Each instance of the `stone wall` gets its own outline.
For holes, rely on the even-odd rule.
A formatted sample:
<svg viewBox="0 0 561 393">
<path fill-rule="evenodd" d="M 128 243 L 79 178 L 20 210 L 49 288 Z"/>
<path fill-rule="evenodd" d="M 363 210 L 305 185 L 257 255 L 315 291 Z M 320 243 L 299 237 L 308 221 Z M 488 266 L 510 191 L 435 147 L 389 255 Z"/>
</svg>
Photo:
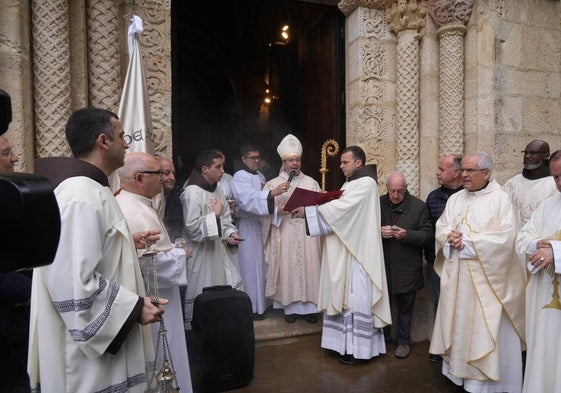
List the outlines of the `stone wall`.
<svg viewBox="0 0 561 393">
<path fill-rule="evenodd" d="M 531 139 L 542 139 L 548 141 L 552 150 L 561 149 L 561 23 L 561 3 L 557 1 L 543 1 L 521 0 L 516 2 L 503 2 L 505 7 L 498 7 L 495 14 L 494 35 L 495 80 L 494 84 L 495 100 L 495 139 L 492 143 L 497 164 L 496 175 L 499 182 L 504 182 L 513 174 L 520 171 L 523 157 L 520 152 Z"/>
</svg>

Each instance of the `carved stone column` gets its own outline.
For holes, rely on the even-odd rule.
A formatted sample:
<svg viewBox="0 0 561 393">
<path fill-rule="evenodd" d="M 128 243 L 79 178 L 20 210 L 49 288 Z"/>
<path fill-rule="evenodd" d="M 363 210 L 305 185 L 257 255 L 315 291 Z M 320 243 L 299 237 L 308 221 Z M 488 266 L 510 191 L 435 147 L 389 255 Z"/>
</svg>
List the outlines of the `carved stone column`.
<svg viewBox="0 0 561 393">
<path fill-rule="evenodd" d="M 31 34 L 31 2 L 23 1 L 8 1 L 2 0 L 0 4 L 0 89 L 5 90 L 11 97 L 12 111 L 12 121 L 9 126 L 8 131 L 4 136 L 8 139 L 14 151 L 18 155 L 19 159 L 15 166 L 15 172 L 32 172 L 32 164 L 35 157 L 35 140 L 33 120 L 33 95 L 29 92 L 33 91 L 32 82 Z"/>
<path fill-rule="evenodd" d="M 119 35 L 119 26 L 121 15 L 119 15 L 118 8 L 113 0 L 87 0 L 88 53 L 89 85 L 89 102 L 91 106 L 107 109 L 116 113 L 119 105 L 121 90 Z"/>
<path fill-rule="evenodd" d="M 396 142 L 397 158 L 397 169 L 403 173 L 408 180 L 408 187 L 410 194 L 419 195 L 419 92 L 419 41 L 421 37 L 422 30 L 425 25 L 426 6 L 424 1 L 408 0 L 398 0 L 386 14 L 390 23 L 390 28 L 397 33 L 397 134 Z"/>
<path fill-rule="evenodd" d="M 35 102 L 36 150 L 37 157 L 64 155 L 69 155 L 70 151 L 65 139 L 64 126 L 71 112 L 70 61 L 68 17 L 68 0 L 55 0 L 47 2 L 34 0 L 32 4 L 33 67 L 34 98 Z"/>
<path fill-rule="evenodd" d="M 439 27 L 438 33 L 439 39 L 439 64 L 440 72 L 439 76 L 440 108 L 439 149 L 440 156 L 447 154 L 463 154 L 464 144 L 464 37 L 466 30 L 465 25 L 470 18 L 473 6 L 473 0 L 465 0 L 452 2 L 444 0 L 428 0 L 428 11 Z"/>
<path fill-rule="evenodd" d="M 395 38 L 390 32 L 386 21 L 384 8 L 393 1 L 344 0 L 339 3 L 339 8 L 346 16 L 345 52 L 346 56 L 346 133 L 347 145 L 359 145 L 365 150 L 368 162 L 378 164 L 378 174 L 382 189 L 384 175 L 388 168 L 394 168 L 394 153 L 395 79 Z"/>
</svg>

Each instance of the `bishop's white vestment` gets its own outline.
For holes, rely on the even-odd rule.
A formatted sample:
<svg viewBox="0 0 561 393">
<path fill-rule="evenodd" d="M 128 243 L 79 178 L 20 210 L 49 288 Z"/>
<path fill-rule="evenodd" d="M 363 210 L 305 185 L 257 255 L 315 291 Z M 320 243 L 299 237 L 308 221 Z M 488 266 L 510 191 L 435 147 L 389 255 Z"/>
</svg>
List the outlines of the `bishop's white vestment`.
<svg viewBox="0 0 561 393">
<path fill-rule="evenodd" d="M 539 392 L 561 392 L 561 375 L 559 371 L 561 364 L 561 304 L 559 300 L 559 283 L 561 272 L 561 193 L 558 193 L 542 202 L 527 224 L 521 229 L 517 241 L 517 250 L 524 266 L 528 264 L 526 257 L 536 251 L 536 242 L 541 239 L 549 239 L 553 247 L 554 262 L 546 269 L 536 270 L 529 264 L 528 269 L 530 273 L 526 290 L 526 332 L 527 352 L 523 391 L 528 393 Z M 553 282 L 556 277 L 557 283 Z"/>
<path fill-rule="evenodd" d="M 236 289 L 243 289 L 236 259 L 236 248 L 227 246 L 227 239 L 233 233 L 237 233 L 237 228 L 233 225 L 228 204 L 220 187 L 205 185 L 199 173 L 194 170 L 188 184 L 181 195 L 185 224 L 185 231 L 187 243 L 192 250 L 192 256 L 189 261 L 187 272 L 188 283 L 185 298 L 185 328 L 190 330 L 193 310 L 193 303 L 196 296 L 202 293 L 204 287 L 219 285 L 230 285 Z M 211 205 L 211 199 L 219 200 L 225 206 L 221 215 L 218 219 Z"/>
<path fill-rule="evenodd" d="M 276 209 L 271 221 L 265 247 L 265 260 L 267 267 L 266 296 L 274 301 L 274 308 L 283 308 L 286 315 L 293 314 L 298 314 L 302 315 L 316 313 L 319 290 L 319 281 L 321 261 L 321 244 L 319 238 L 306 236 L 306 224 L 303 218 L 292 218 L 290 214 L 278 215 L 278 207 L 286 203 L 296 187 L 313 191 L 322 192 L 319 185 L 313 178 L 301 173 L 292 179 L 289 191 L 276 197 L 275 201 Z M 272 190 L 282 183 L 286 182 L 289 176 L 284 170 L 278 176 L 265 184 L 264 190 Z"/>
<path fill-rule="evenodd" d="M 108 348 L 127 320 L 139 300 L 139 295 L 144 297 L 144 286 L 132 238 L 122 213 L 110 189 L 89 177 L 77 176 L 62 181 L 54 190 L 61 216 L 61 235 L 56 255 L 52 264 L 34 270 L 31 304 L 30 337 L 28 367 L 32 389 L 44 392 L 90 393 L 100 391 L 123 392 L 145 392 L 148 372 L 154 357 L 150 329 L 135 321 L 123 344 L 115 354 L 109 353 Z M 81 161 L 68 158 L 69 165 Z"/>
<path fill-rule="evenodd" d="M 521 354 L 524 337 L 524 299 L 525 275 L 515 253 L 514 244 L 517 230 L 514 210 L 509 197 L 493 179 L 484 189 L 474 192 L 463 190 L 451 196 L 442 215 L 436 224 L 435 238 L 436 250 L 435 271 L 440 275 L 441 287 L 440 298 L 429 353 L 443 355 L 443 374 L 469 392 L 520 392 L 522 367 Z M 450 247 L 446 237 L 453 229 L 462 231 L 465 248 L 461 251 Z"/>
<path fill-rule="evenodd" d="M 384 326 L 391 324 L 389 300 L 380 230 L 381 226 L 379 198 L 376 182 L 370 177 L 360 177 L 344 184 L 341 189 L 344 191 L 340 198 L 318 206 L 306 207 L 306 218 L 311 236 L 325 235 L 323 243 L 318 308 L 324 311 L 322 339 L 322 347 L 336 351 L 343 355 L 351 354 L 358 359 L 368 359 L 386 352 L 383 330 Z"/>
<path fill-rule="evenodd" d="M 116 198 L 120 206 L 131 232 L 135 233 L 155 229 L 160 230 L 160 239 L 149 249 L 138 249 L 137 252 L 144 276 L 145 289 L 149 295 L 154 295 L 156 288 L 158 297 L 168 299 L 165 309 L 164 320 L 177 383 L 182 392 L 192 392 L 190 372 L 179 287 L 187 285 L 186 253 L 182 248 L 175 248 L 170 241 L 168 234 L 153 205 L 153 201 L 141 195 L 122 190 Z M 153 342 L 156 347 L 160 325 L 158 322 L 151 324 Z M 161 369 L 163 357 L 161 341 L 157 358 L 156 370 Z M 154 272 L 156 276 L 157 289 L 152 281 Z M 154 260 L 150 252 L 154 252 Z"/>
</svg>

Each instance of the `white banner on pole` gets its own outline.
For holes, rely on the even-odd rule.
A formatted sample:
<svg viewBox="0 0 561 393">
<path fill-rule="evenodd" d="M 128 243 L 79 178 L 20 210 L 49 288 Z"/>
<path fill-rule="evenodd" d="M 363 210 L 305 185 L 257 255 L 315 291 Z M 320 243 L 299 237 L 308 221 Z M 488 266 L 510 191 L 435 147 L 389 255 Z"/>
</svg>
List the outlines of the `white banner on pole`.
<svg viewBox="0 0 561 393">
<path fill-rule="evenodd" d="M 128 41 L 129 62 L 118 111 L 119 118 L 125 133 L 125 140 L 129 146 L 126 152 L 146 152 L 153 155 L 155 151 L 149 98 L 147 88 L 143 61 L 138 38 L 143 31 L 143 26 L 142 19 L 138 16 L 133 14 L 130 20 L 130 25 L 128 31 Z M 119 188 L 119 180 L 116 172 L 109 177 L 111 191 L 116 192 Z"/>
<path fill-rule="evenodd" d="M 129 62 L 127 73 L 121 97 L 118 113 L 121 123 L 125 132 L 125 138 L 129 146 L 128 152 L 146 152 L 154 155 L 154 140 L 149 98 L 147 88 L 143 61 L 138 38 L 143 31 L 142 19 L 136 15 L 132 15 L 131 22 L 128 30 Z"/>
</svg>

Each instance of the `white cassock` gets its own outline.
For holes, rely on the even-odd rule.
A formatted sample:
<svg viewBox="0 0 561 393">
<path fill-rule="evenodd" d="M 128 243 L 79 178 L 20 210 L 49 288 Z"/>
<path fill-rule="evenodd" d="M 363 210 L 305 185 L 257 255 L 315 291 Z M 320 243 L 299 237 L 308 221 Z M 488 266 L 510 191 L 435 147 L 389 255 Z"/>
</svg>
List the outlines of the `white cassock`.
<svg viewBox="0 0 561 393">
<path fill-rule="evenodd" d="M 164 320 L 177 383 L 182 392 L 192 392 L 192 388 L 185 335 L 179 287 L 187 285 L 186 252 L 181 248 L 175 248 L 171 242 L 164 226 L 153 206 L 153 201 L 141 195 L 122 190 L 116 198 L 120 206 L 131 232 L 135 233 L 153 229 L 160 230 L 160 240 L 151 247 L 151 251 L 156 252 L 154 261 L 151 255 L 145 255 L 148 251 L 144 249 L 137 250 L 141 266 L 144 273 L 144 283 L 149 293 L 154 294 L 154 283 L 150 281 L 153 276 L 148 273 L 155 261 L 158 297 L 170 300 L 165 306 Z M 156 347 L 160 324 L 155 322 L 151 326 L 153 342 Z M 158 362 L 155 369 L 160 370 L 163 361 L 162 342 L 160 338 L 159 352 L 157 356 Z"/>
<path fill-rule="evenodd" d="M 265 261 L 267 265 L 266 296 L 274 301 L 273 308 L 283 308 L 286 314 L 298 314 L 303 315 L 317 312 L 317 306 L 321 260 L 321 244 L 319 238 L 306 236 L 306 224 L 304 219 L 291 217 L 290 214 L 284 215 L 278 215 L 278 206 L 287 202 L 296 187 L 318 192 L 322 191 L 319 185 L 313 178 L 301 173 L 292 179 L 289 191 L 275 198 L 276 209 L 271 221 L 270 229 L 265 246 Z M 287 181 L 289 175 L 283 170 L 279 176 L 265 183 L 264 190 L 270 190 Z"/>
<path fill-rule="evenodd" d="M 228 199 L 232 197 L 231 184 L 233 178 L 232 175 L 231 175 L 227 173 L 223 173 L 221 180 L 217 183 L 220 188 L 222 189 L 224 196 Z"/>
<path fill-rule="evenodd" d="M 311 236 L 325 235 L 322 252 L 318 309 L 324 311 L 323 329 L 321 346 L 344 354 L 351 354 L 358 359 L 369 359 L 387 351 L 382 328 L 391 323 L 391 317 L 380 229 L 381 228 L 379 198 L 376 182 L 370 177 L 362 177 L 345 183 L 341 188 L 344 192 L 340 198 L 319 206 L 306 207 L 306 218 Z"/>
<path fill-rule="evenodd" d="M 237 289 L 243 289 L 236 259 L 236 247 L 230 248 L 226 246 L 228 237 L 237 231 L 231 220 L 230 211 L 222 190 L 217 186 L 214 191 L 208 191 L 197 185 L 193 184 L 187 186 L 181 195 L 181 200 L 184 214 L 186 239 L 189 246 L 192 250 L 192 256 L 189 261 L 187 273 L 188 281 L 185 298 L 185 328 L 190 330 L 193 310 L 193 303 L 196 296 L 202 293 L 204 287 L 219 285 L 229 285 Z M 223 204 L 224 208 L 219 220 L 217 218 L 211 204 L 212 199 L 218 200 Z"/>
<path fill-rule="evenodd" d="M 268 305 L 265 295 L 265 281 L 266 275 L 264 261 L 264 252 L 263 248 L 264 242 L 261 220 L 262 216 L 269 215 L 268 200 L 269 191 L 261 189 L 265 183 L 265 178 L 259 171 L 253 174 L 245 170 L 240 170 L 235 173 L 231 184 L 232 192 L 237 204 L 237 220 L 236 225 L 239 231 L 239 235 L 246 240 L 239 244 L 238 259 L 240 271 L 245 292 L 250 296 L 254 313 L 263 314 Z"/>
<path fill-rule="evenodd" d="M 139 300 L 139 296 L 144 296 L 143 282 L 132 238 L 122 213 L 110 189 L 90 178 L 81 176 L 66 179 L 54 189 L 61 216 L 61 235 L 55 259 L 51 265 L 34 269 L 31 304 L 30 338 L 28 368 L 32 389 L 44 392 L 71 393 L 101 391 L 124 392 L 145 392 L 147 376 L 154 358 L 152 343 L 149 327 L 135 322 L 125 341 L 116 354 L 107 353 L 107 349 L 117 335 Z"/>
<path fill-rule="evenodd" d="M 517 220 L 517 227 L 520 228 L 528 221 L 541 202 L 558 192 L 552 176 L 549 176 L 533 180 L 527 179 L 521 174 L 517 174 L 511 178 L 503 185 L 503 189 L 511 198 L 512 203 L 516 213 Z"/>
<path fill-rule="evenodd" d="M 527 224 L 521 229 L 517 241 L 517 250 L 522 262 L 526 267 L 527 261 L 526 256 L 536 251 L 536 242 L 541 239 L 549 239 L 553 247 L 554 262 L 549 268 L 536 271 L 528 264 L 530 274 L 526 290 L 526 329 L 527 353 L 523 391 L 528 393 L 539 392 L 561 392 L 561 373 L 559 372 L 561 363 L 561 304 L 559 304 L 559 283 L 557 283 L 557 302 L 552 302 L 555 289 L 553 281 L 554 276 L 560 281 L 561 267 L 561 194 L 559 193 L 542 202 Z"/>
<path fill-rule="evenodd" d="M 496 181 L 492 180 L 484 189 L 474 192 L 463 190 L 451 196 L 442 215 L 436 224 L 435 238 L 436 250 L 435 271 L 439 274 L 441 281 L 440 298 L 429 353 L 443 355 L 443 374 L 469 392 L 520 392 L 522 385 L 522 365 L 521 354 L 524 337 L 524 299 L 525 275 L 515 253 L 516 221 L 510 199 Z M 461 251 L 450 247 L 446 236 L 454 229 L 462 231 L 464 247 Z"/>
</svg>

